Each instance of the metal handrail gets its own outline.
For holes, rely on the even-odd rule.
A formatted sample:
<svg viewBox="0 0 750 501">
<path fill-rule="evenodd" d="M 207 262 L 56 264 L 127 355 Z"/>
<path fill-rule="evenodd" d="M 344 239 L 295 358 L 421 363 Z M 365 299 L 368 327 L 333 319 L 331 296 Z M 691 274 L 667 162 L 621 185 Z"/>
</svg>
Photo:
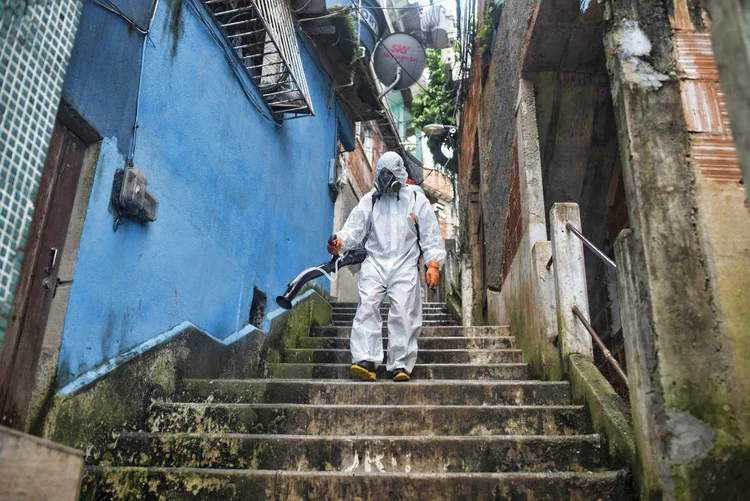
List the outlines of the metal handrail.
<svg viewBox="0 0 750 501">
<path fill-rule="evenodd" d="M 591 242 L 576 228 L 570 223 L 566 223 L 566 229 L 573 232 L 590 250 L 607 264 L 610 268 L 615 269 L 617 268 L 615 262 L 599 249 Z"/>
<path fill-rule="evenodd" d="M 571 310 L 581 322 L 592 337 L 603 353 L 605 357 L 615 371 L 624 382 L 626 386 L 629 386 L 627 375 L 600 338 L 591 325 L 586 319 L 578 307 L 574 305 Z"/>
</svg>

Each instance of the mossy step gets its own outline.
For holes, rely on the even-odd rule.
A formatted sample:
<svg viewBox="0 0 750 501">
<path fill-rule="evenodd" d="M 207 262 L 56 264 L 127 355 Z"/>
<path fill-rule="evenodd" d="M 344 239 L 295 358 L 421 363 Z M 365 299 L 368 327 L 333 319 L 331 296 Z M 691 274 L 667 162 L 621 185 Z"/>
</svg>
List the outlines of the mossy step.
<svg viewBox="0 0 750 501">
<path fill-rule="evenodd" d="M 387 379 L 370 385 L 360 381 L 340 380 L 272 380 L 265 379 L 243 380 L 211 380 L 189 379 L 183 381 L 179 400 L 185 402 L 270 403 L 340 404 L 344 403 L 355 405 L 397 405 L 402 404 L 421 405 L 563 405 L 571 403 L 569 382 L 524 381 L 415 380 L 405 384 L 397 384 Z"/>
<path fill-rule="evenodd" d="M 522 351 L 517 349 L 499 350 L 439 350 L 419 349 L 417 362 L 421 364 L 451 363 L 486 364 L 511 363 L 519 363 L 523 361 Z M 352 363 L 352 356 L 350 350 L 342 349 L 292 349 L 285 352 L 282 360 L 287 363 Z"/>
<path fill-rule="evenodd" d="M 222 470 L 177 468 L 101 467 L 88 467 L 84 472 L 81 500 L 187 499 L 219 501 L 226 500 L 358 500 L 362 501 L 425 500 L 447 500 L 460 501 L 501 499 L 547 501 L 574 500 L 596 500 L 621 501 L 633 499 L 630 475 L 625 471 L 613 471 L 589 473 L 556 472 L 536 473 L 385 473 L 309 472 L 262 470 Z"/>
<path fill-rule="evenodd" d="M 372 466 L 383 472 L 437 472 L 588 471 L 606 468 L 599 435 L 559 436 L 416 437 L 273 435 L 223 434 L 177 434 L 125 433 L 117 437 L 102 464 L 114 466 L 175 466 L 197 468 L 217 468 L 312 471 L 346 471 L 363 472 Z"/>
<path fill-rule="evenodd" d="M 213 433 L 222 432 L 323 435 L 384 435 L 407 436 L 459 435 L 571 435 L 590 432 L 583 406 L 441 406 L 419 405 L 318 405 L 296 404 L 159 403 L 153 405 L 149 421 L 149 432 Z"/>
<path fill-rule="evenodd" d="M 481 365 L 459 364 L 420 364 L 416 365 L 411 375 L 414 380 L 424 379 L 503 380 L 520 380 L 529 378 L 528 364 L 522 363 L 506 363 L 502 364 L 485 364 Z M 270 378 L 288 378 L 301 379 L 305 378 L 322 379 L 350 379 L 350 363 L 341 364 L 289 363 L 274 363 L 268 365 L 268 373 Z M 377 370 L 377 379 L 388 379 L 385 366 L 381 364 Z"/>
<path fill-rule="evenodd" d="M 475 337 L 471 338 L 453 337 L 421 337 L 418 342 L 420 350 L 427 349 L 512 349 L 516 348 L 516 342 L 514 337 Z M 350 345 L 349 338 L 326 337 L 306 337 L 298 340 L 297 347 L 308 349 L 322 349 L 326 348 L 337 349 L 349 349 Z M 385 348 L 387 345 L 387 337 L 384 337 L 383 342 Z"/>
<path fill-rule="evenodd" d="M 510 337 L 510 328 L 507 326 L 490 326 L 472 327 L 450 326 L 428 326 L 421 329 L 420 340 L 429 337 L 465 337 L 469 338 L 478 337 Z M 349 338 L 351 333 L 351 325 L 347 326 L 324 326 L 314 327 L 311 332 L 311 336 L 324 337 L 338 337 Z M 387 333 L 387 328 L 384 323 L 383 333 Z"/>
</svg>

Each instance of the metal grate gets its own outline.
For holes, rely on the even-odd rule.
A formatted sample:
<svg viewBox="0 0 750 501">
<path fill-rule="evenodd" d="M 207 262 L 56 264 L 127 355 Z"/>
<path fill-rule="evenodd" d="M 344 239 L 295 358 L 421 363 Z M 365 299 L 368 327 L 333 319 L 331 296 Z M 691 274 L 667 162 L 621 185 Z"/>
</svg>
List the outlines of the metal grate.
<svg viewBox="0 0 750 501">
<path fill-rule="evenodd" d="M 206 5 L 212 13 L 242 61 L 250 76 L 256 84 L 264 98 L 277 118 L 295 118 L 314 115 L 313 109 L 297 42 L 289 0 L 204 0 Z"/>
</svg>

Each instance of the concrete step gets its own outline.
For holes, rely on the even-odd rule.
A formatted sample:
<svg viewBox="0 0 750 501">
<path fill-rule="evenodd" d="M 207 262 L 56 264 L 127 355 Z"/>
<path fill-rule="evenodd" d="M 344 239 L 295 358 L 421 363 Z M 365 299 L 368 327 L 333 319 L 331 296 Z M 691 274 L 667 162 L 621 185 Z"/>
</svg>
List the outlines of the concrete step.
<svg viewBox="0 0 750 501">
<path fill-rule="evenodd" d="M 438 312 L 432 313 L 423 313 L 422 317 L 423 321 L 443 321 L 455 323 L 454 318 L 447 313 Z M 332 315 L 332 321 L 345 321 L 349 322 L 353 321 L 355 314 L 354 312 L 347 312 L 343 313 L 334 311 Z M 388 317 L 388 312 L 381 312 L 382 321 L 387 321 Z"/>
<path fill-rule="evenodd" d="M 419 349 L 417 363 L 422 364 L 440 364 L 455 363 L 478 364 L 519 363 L 523 361 L 522 352 L 516 349 L 502 350 L 437 350 Z M 325 349 L 321 350 L 311 349 L 294 349 L 284 352 L 284 363 L 349 363 L 353 362 L 350 350 L 344 349 Z"/>
<path fill-rule="evenodd" d="M 423 306 L 422 310 L 423 314 L 428 313 L 449 313 L 445 306 Z M 333 306 L 332 310 L 334 314 L 335 313 L 355 313 L 358 307 L 359 306 L 355 305 L 353 306 Z M 387 305 L 381 305 L 380 309 L 381 313 L 385 312 L 386 314 L 389 310 L 391 308 Z"/>
<path fill-rule="evenodd" d="M 124 433 L 117 438 L 107 464 L 121 466 L 165 466 L 178 465 L 182 467 L 275 470 L 364 472 L 373 467 L 381 472 L 497 472 L 524 471 L 567 471 L 582 472 L 602 469 L 606 465 L 599 435 L 558 436 L 422 437 L 267 435 L 229 434 L 176 434 Z"/>
<path fill-rule="evenodd" d="M 423 327 L 455 326 L 456 324 L 452 319 L 448 320 L 435 320 L 423 319 L 422 323 Z M 331 325 L 336 326 L 351 326 L 354 319 L 343 319 L 341 320 L 333 320 Z M 387 328 L 387 321 L 385 318 L 383 321 L 383 326 Z"/>
<path fill-rule="evenodd" d="M 575 500 L 597 500 L 618 501 L 632 499 L 628 472 L 614 471 L 590 473 L 555 472 L 535 473 L 386 473 L 310 472 L 298 471 L 192 469 L 184 468 L 88 467 L 84 473 L 81 500 L 126 499 L 171 499 L 250 500 L 275 499 L 324 500 L 357 499 L 362 501 L 425 500 L 451 500 L 458 501 L 504 499 L 546 501 Z"/>
<path fill-rule="evenodd" d="M 334 310 L 339 309 L 355 309 L 359 306 L 357 302 L 335 302 L 330 304 Z M 423 302 L 423 309 L 445 309 L 446 306 L 445 303 L 435 302 Z M 390 304 L 386 303 L 381 304 L 381 308 L 388 308 Z"/>
<path fill-rule="evenodd" d="M 583 406 L 487 406 L 371 405 L 367 406 L 290 404 L 158 403 L 153 405 L 149 419 L 149 432 L 211 433 L 225 432 L 229 433 L 331 435 L 382 435 L 405 436 L 461 435 L 571 435 L 590 432 Z"/>
<path fill-rule="evenodd" d="M 529 379 L 528 365 L 524 363 L 507 363 L 505 364 L 488 364 L 478 365 L 456 364 L 417 364 L 412 373 L 412 379 L 475 379 L 486 380 L 491 379 L 512 380 Z M 350 379 L 350 363 L 340 364 L 302 364 L 277 363 L 268 365 L 269 378 L 285 378 L 302 379 L 306 378 L 319 379 Z M 382 379 L 387 379 L 385 365 L 380 365 L 377 370 L 377 378 Z"/>
<path fill-rule="evenodd" d="M 510 337 L 510 328 L 507 326 L 490 326 L 472 327 L 450 326 L 424 326 L 420 335 L 420 339 L 428 337 L 463 337 L 467 338 L 482 337 Z M 346 326 L 327 326 L 313 327 L 311 335 L 315 337 L 330 337 L 349 338 L 351 333 L 351 325 Z M 384 324 L 383 333 L 387 335 L 387 329 Z"/>
<path fill-rule="evenodd" d="M 212 380 L 188 379 L 183 381 L 178 401 L 187 402 L 270 403 L 330 404 L 343 403 L 353 405 L 565 405 L 571 402 L 569 382 L 523 381 L 497 381 L 417 380 L 404 384 L 393 384 L 389 379 L 371 384 L 347 380 L 272 380 L 264 379 L 242 380 Z"/>
<path fill-rule="evenodd" d="M 468 349 L 472 350 L 481 349 L 514 349 L 516 346 L 515 337 L 476 337 L 472 338 L 454 337 L 420 337 L 418 342 L 420 350 L 433 349 Z M 298 340 L 297 347 L 303 349 L 350 349 L 350 338 L 324 337 L 307 337 Z M 387 348 L 387 336 L 383 340 L 383 346 Z"/>
</svg>

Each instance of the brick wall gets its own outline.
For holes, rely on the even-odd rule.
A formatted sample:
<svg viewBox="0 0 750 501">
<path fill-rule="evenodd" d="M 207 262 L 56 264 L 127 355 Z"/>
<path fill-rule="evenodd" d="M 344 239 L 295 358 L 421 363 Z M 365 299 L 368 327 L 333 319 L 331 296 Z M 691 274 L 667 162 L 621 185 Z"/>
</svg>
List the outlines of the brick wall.
<svg viewBox="0 0 750 501">
<path fill-rule="evenodd" d="M 678 66 L 683 106 L 686 124 L 691 135 L 692 160 L 705 179 L 719 183 L 735 183 L 739 186 L 741 175 L 737 154 L 731 131 L 726 105 L 712 48 L 710 29 L 698 30 L 693 23 L 688 6 L 687 0 L 676 0 L 673 14 L 669 19 L 674 30 L 674 48 Z"/>
<path fill-rule="evenodd" d="M 506 278 L 509 272 L 514 258 L 520 246 L 521 240 L 523 236 L 523 224 L 521 210 L 520 185 L 520 179 L 517 140 L 513 140 L 512 157 L 511 183 L 509 197 L 506 227 L 505 246 L 505 253 L 503 263 L 503 281 Z"/>
</svg>

